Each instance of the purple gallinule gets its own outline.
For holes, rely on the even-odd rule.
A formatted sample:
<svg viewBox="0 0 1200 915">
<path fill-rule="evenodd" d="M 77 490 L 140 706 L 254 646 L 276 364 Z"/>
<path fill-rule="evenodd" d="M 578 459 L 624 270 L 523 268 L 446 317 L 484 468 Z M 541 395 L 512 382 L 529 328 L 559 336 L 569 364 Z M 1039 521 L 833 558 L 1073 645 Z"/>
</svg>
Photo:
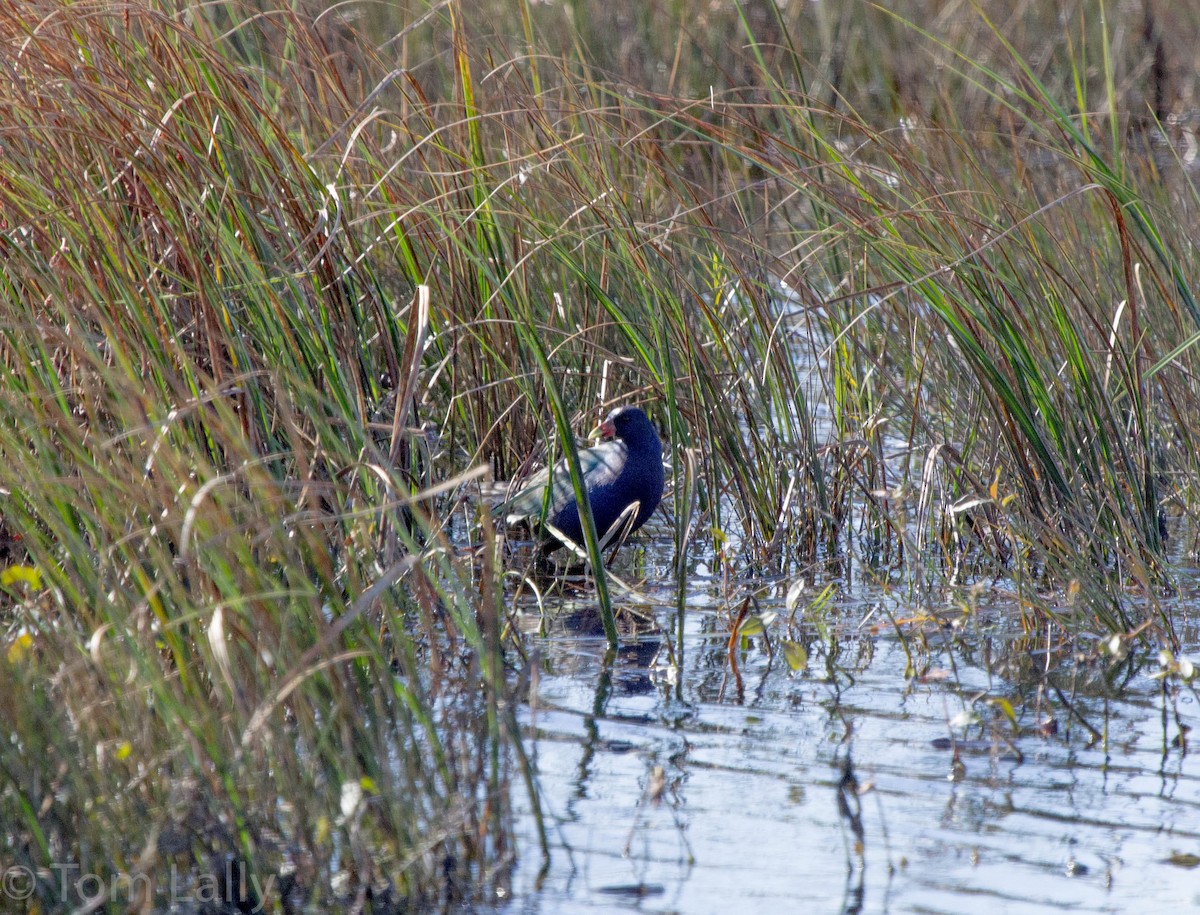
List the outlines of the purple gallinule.
<svg viewBox="0 0 1200 915">
<path fill-rule="evenodd" d="M 612 411 L 600 427 L 601 433 L 613 439 L 577 452 L 601 548 L 618 545 L 647 521 L 660 503 L 664 480 L 661 440 L 644 411 L 636 407 L 622 407 Z M 560 547 L 563 536 L 582 547 L 584 540 L 575 492 L 564 460 L 532 476 L 517 493 L 494 509 L 492 514 L 504 518 L 509 525 L 524 522 L 539 530 L 542 550 L 546 554 Z"/>
</svg>

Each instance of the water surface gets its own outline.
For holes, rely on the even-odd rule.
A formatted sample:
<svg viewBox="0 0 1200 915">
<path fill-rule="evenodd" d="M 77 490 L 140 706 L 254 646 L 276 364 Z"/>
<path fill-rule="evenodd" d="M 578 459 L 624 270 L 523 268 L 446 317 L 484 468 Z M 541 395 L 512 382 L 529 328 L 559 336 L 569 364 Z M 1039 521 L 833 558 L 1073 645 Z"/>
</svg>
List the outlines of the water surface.
<svg viewBox="0 0 1200 915">
<path fill-rule="evenodd" d="M 727 583 L 705 577 L 703 566 L 689 579 L 682 668 L 668 664 L 673 593 L 655 582 L 653 561 L 646 592 L 664 605 L 646 608 L 661 627 L 630 638 L 611 667 L 603 666 L 604 645 L 582 597 L 564 609 L 545 637 L 530 640 L 541 652 L 530 702 L 523 710 L 551 828 L 553 860 L 541 881 L 532 820 L 522 817 L 522 855 L 508 912 L 760 912 L 1158 912 L 1200 908 L 1200 767 L 1181 732 L 1200 718 L 1195 692 L 1176 678 L 1158 679 L 1157 651 L 1136 647 L 1123 662 L 1099 651 L 1099 640 L 1047 646 L 1045 632 L 1024 633 L 1002 583 L 975 593 L 946 592 L 921 612 L 902 596 L 867 587 L 842 592 L 821 612 L 802 607 L 790 626 L 781 583 L 759 607 L 780 615 L 766 628 L 772 651 L 756 637 L 728 653 L 729 616 L 741 607 Z M 807 664 L 793 672 L 780 649 L 786 637 L 807 647 Z"/>
</svg>

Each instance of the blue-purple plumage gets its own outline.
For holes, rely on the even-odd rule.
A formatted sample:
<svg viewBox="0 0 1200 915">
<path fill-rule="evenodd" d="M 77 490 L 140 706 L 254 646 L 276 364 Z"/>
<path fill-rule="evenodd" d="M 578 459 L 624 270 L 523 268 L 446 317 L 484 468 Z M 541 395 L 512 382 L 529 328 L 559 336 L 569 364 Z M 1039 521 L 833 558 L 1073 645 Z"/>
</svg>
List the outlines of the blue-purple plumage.
<svg viewBox="0 0 1200 915">
<path fill-rule="evenodd" d="M 654 426 L 639 407 L 624 407 L 613 411 L 601 426 L 601 431 L 614 439 L 577 452 L 598 535 L 604 545 L 617 542 L 643 525 L 660 503 L 663 485 L 662 445 Z M 582 544 L 584 539 L 573 487 L 565 461 L 561 461 L 552 469 L 544 469 L 528 480 L 520 491 L 493 510 L 510 524 L 524 521 L 541 530 L 543 546 L 551 550 L 560 545 L 559 537 L 547 530 L 547 524 L 575 543 Z"/>
</svg>

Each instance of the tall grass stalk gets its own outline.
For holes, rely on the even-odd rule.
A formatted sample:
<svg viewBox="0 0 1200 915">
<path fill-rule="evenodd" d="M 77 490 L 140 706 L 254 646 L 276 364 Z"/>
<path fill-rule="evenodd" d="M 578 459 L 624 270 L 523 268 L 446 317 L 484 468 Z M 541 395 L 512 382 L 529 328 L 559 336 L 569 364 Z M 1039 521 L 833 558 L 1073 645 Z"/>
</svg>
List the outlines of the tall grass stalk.
<svg viewBox="0 0 1200 915">
<path fill-rule="evenodd" d="M 11 737 L 0 751 L 5 860 L 37 874 L 39 908 L 58 912 L 91 901 L 53 872 L 57 862 L 100 877 L 111 892 L 128 875 L 142 898 L 101 900 L 140 909 L 163 902 L 182 868 L 188 882 L 226 873 L 230 859 L 259 882 L 252 892 L 266 905 L 336 906 L 368 893 L 381 904 L 417 906 L 470 898 L 503 881 L 511 850 L 508 801 L 517 733 L 504 673 L 500 592 L 479 589 L 477 569 L 446 540 L 435 494 L 463 481 L 434 474 L 417 424 L 426 408 L 416 381 L 427 366 L 420 333 L 361 262 L 337 191 L 325 185 L 223 50 L 150 7 L 108 11 L 47 2 L 7 8 L 0 17 L 13 65 L 0 93 L 6 127 L 0 193 L 6 264 L 0 316 L 0 511 L 7 550 L 3 727 Z"/>
<path fill-rule="evenodd" d="M 1172 585 L 1171 549 L 1196 530 L 1199 401 L 1191 187 L 1177 159 L 1153 152 L 1164 117 L 1134 118 L 1138 62 L 1108 49 L 1112 20 L 1061 23 L 1029 5 L 923 19 L 923 4 L 706 5 L 704 17 L 663 28 L 654 5 L 584 3 L 573 19 L 561 5 L 436 3 L 400 13 L 395 7 L 131 4 L 121 7 L 34 0 L 0 10 L 9 69 L 0 87 L 5 155 L 0 160 L 0 549 L 4 549 L 4 725 L 2 819 L 12 859 L 37 869 L 63 853 L 162 878 L 176 860 L 198 873 L 231 855 L 318 909 L 354 897 L 450 904 L 503 885 L 512 853 L 508 788 L 518 771 L 537 801 L 506 676 L 504 580 L 465 493 L 483 465 L 505 478 L 557 452 L 550 442 L 615 402 L 643 402 L 671 440 L 680 582 L 691 550 L 728 574 L 839 578 L 852 566 L 932 602 L 941 585 L 1000 580 L 1022 591 L 1022 626 L 1173 636 L 1162 593 Z M 644 25 L 624 42 L 607 41 L 623 9 Z M 1149 628 L 1131 614 L 1131 587 L 1159 611 Z M 41 884 L 44 908 L 75 905 Z"/>
</svg>

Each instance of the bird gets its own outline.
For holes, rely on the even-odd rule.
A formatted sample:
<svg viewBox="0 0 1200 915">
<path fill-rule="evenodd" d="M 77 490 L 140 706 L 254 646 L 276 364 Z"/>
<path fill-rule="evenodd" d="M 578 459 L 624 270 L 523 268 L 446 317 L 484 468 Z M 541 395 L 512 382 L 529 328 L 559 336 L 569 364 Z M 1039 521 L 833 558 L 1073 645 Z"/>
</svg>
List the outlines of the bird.
<svg viewBox="0 0 1200 915">
<path fill-rule="evenodd" d="M 601 548 L 617 547 L 648 520 L 659 505 L 664 483 L 661 440 L 647 414 L 637 406 L 615 408 L 599 426 L 600 433 L 612 439 L 578 451 L 579 463 Z M 551 468 L 545 468 L 531 477 L 517 493 L 493 509 L 493 515 L 504 518 L 509 526 L 525 522 L 539 531 L 541 553 L 548 554 L 563 546 L 564 538 L 579 546 L 585 542 L 576 498 L 567 464 L 564 458 Z"/>
</svg>

